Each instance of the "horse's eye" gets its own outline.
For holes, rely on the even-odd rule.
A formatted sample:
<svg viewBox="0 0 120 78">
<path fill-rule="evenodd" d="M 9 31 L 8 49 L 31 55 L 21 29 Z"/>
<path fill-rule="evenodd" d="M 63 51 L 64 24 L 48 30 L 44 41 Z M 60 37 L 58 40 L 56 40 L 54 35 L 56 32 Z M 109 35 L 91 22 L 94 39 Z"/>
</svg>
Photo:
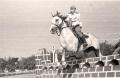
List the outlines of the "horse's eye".
<svg viewBox="0 0 120 78">
<path fill-rule="evenodd" d="M 57 22 L 60 20 L 58 19 L 54 20 Z"/>
</svg>

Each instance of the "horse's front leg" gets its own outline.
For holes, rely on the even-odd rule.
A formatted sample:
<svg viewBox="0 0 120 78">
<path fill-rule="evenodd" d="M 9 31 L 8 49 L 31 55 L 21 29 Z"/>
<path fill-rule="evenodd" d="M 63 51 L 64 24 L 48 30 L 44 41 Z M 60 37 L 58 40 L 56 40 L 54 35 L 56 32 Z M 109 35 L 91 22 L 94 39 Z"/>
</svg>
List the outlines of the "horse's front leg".
<svg viewBox="0 0 120 78">
<path fill-rule="evenodd" d="M 55 55 L 53 56 L 55 60 L 54 60 L 54 63 L 56 63 L 57 64 L 57 66 L 60 66 L 61 65 L 60 62 L 58 61 L 58 53 L 55 53 Z M 55 56 L 55 57 L 54 56 Z"/>
<path fill-rule="evenodd" d="M 62 55 L 62 59 L 61 59 L 63 67 L 64 66 L 66 66 L 65 55 L 66 50 L 64 49 L 63 48 Z"/>
</svg>

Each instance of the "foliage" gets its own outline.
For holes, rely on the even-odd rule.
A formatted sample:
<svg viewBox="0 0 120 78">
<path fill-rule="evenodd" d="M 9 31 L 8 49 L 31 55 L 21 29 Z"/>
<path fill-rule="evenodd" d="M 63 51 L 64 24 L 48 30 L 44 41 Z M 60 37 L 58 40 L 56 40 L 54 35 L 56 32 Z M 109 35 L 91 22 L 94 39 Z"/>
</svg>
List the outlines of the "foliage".
<svg viewBox="0 0 120 78">
<path fill-rule="evenodd" d="M 26 69 L 31 70 L 35 69 L 35 57 L 33 56 L 29 56 L 31 57 L 23 58 L 20 60 L 17 59 L 19 58 L 8 57 L 10 58 L 6 59 L 1 58 L 0 61 L 0 71 L 2 71 L 2 72 L 6 69 L 10 72 L 14 72 L 16 68 L 17 69 L 24 70 Z"/>
<path fill-rule="evenodd" d="M 107 41 L 100 43 L 100 48 L 101 52 L 104 56 L 111 55 L 112 55 L 114 51 L 114 47 L 111 43 L 110 45 Z"/>
<path fill-rule="evenodd" d="M 35 69 L 35 56 L 31 56 L 27 58 L 22 58 L 21 61 L 18 62 L 18 64 L 17 68 L 20 69 L 24 69 L 22 70 L 26 69 L 31 70 Z"/>
<path fill-rule="evenodd" d="M 0 59 L 0 70 L 2 73 L 4 69 L 5 71 L 6 65 L 7 63 L 5 59 L 1 58 Z"/>
<path fill-rule="evenodd" d="M 9 57 L 6 64 L 6 68 L 9 70 L 7 71 L 14 72 L 16 68 L 16 63 L 18 62 L 18 58 Z"/>
</svg>

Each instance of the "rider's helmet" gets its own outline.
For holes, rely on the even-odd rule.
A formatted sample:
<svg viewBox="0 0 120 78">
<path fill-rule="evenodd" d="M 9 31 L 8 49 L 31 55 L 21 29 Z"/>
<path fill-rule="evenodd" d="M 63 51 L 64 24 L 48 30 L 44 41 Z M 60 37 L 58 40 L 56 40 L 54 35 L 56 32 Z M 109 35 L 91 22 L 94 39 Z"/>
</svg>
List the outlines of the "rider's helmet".
<svg viewBox="0 0 120 78">
<path fill-rule="evenodd" d="M 72 9 L 76 10 L 76 7 L 75 6 L 71 6 L 70 9 L 70 10 L 74 10 Z"/>
</svg>

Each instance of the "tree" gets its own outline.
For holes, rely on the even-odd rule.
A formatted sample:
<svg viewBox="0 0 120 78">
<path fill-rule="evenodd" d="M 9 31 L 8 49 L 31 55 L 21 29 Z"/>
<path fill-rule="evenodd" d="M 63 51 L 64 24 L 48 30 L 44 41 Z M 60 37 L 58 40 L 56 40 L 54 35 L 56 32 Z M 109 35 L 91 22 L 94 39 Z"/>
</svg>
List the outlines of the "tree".
<svg viewBox="0 0 120 78">
<path fill-rule="evenodd" d="M 6 68 L 9 70 L 7 71 L 14 72 L 16 68 L 16 62 L 18 62 L 18 58 L 9 57 L 7 61 L 6 62 Z"/>
<path fill-rule="evenodd" d="M 114 50 L 114 46 L 110 44 L 106 43 L 108 42 L 106 41 L 102 43 L 100 43 L 100 48 L 101 52 L 104 56 L 108 55 L 112 55 Z"/>
<path fill-rule="evenodd" d="M 2 58 L 0 58 L 0 69 L 2 73 L 4 70 L 5 70 L 7 62 L 5 62 L 7 61 Z"/>
<path fill-rule="evenodd" d="M 21 69 L 26 69 L 31 70 L 35 69 L 35 56 L 31 56 L 29 57 L 20 59 L 22 60 L 18 62 L 18 66 L 19 64 L 18 68 Z"/>
</svg>

